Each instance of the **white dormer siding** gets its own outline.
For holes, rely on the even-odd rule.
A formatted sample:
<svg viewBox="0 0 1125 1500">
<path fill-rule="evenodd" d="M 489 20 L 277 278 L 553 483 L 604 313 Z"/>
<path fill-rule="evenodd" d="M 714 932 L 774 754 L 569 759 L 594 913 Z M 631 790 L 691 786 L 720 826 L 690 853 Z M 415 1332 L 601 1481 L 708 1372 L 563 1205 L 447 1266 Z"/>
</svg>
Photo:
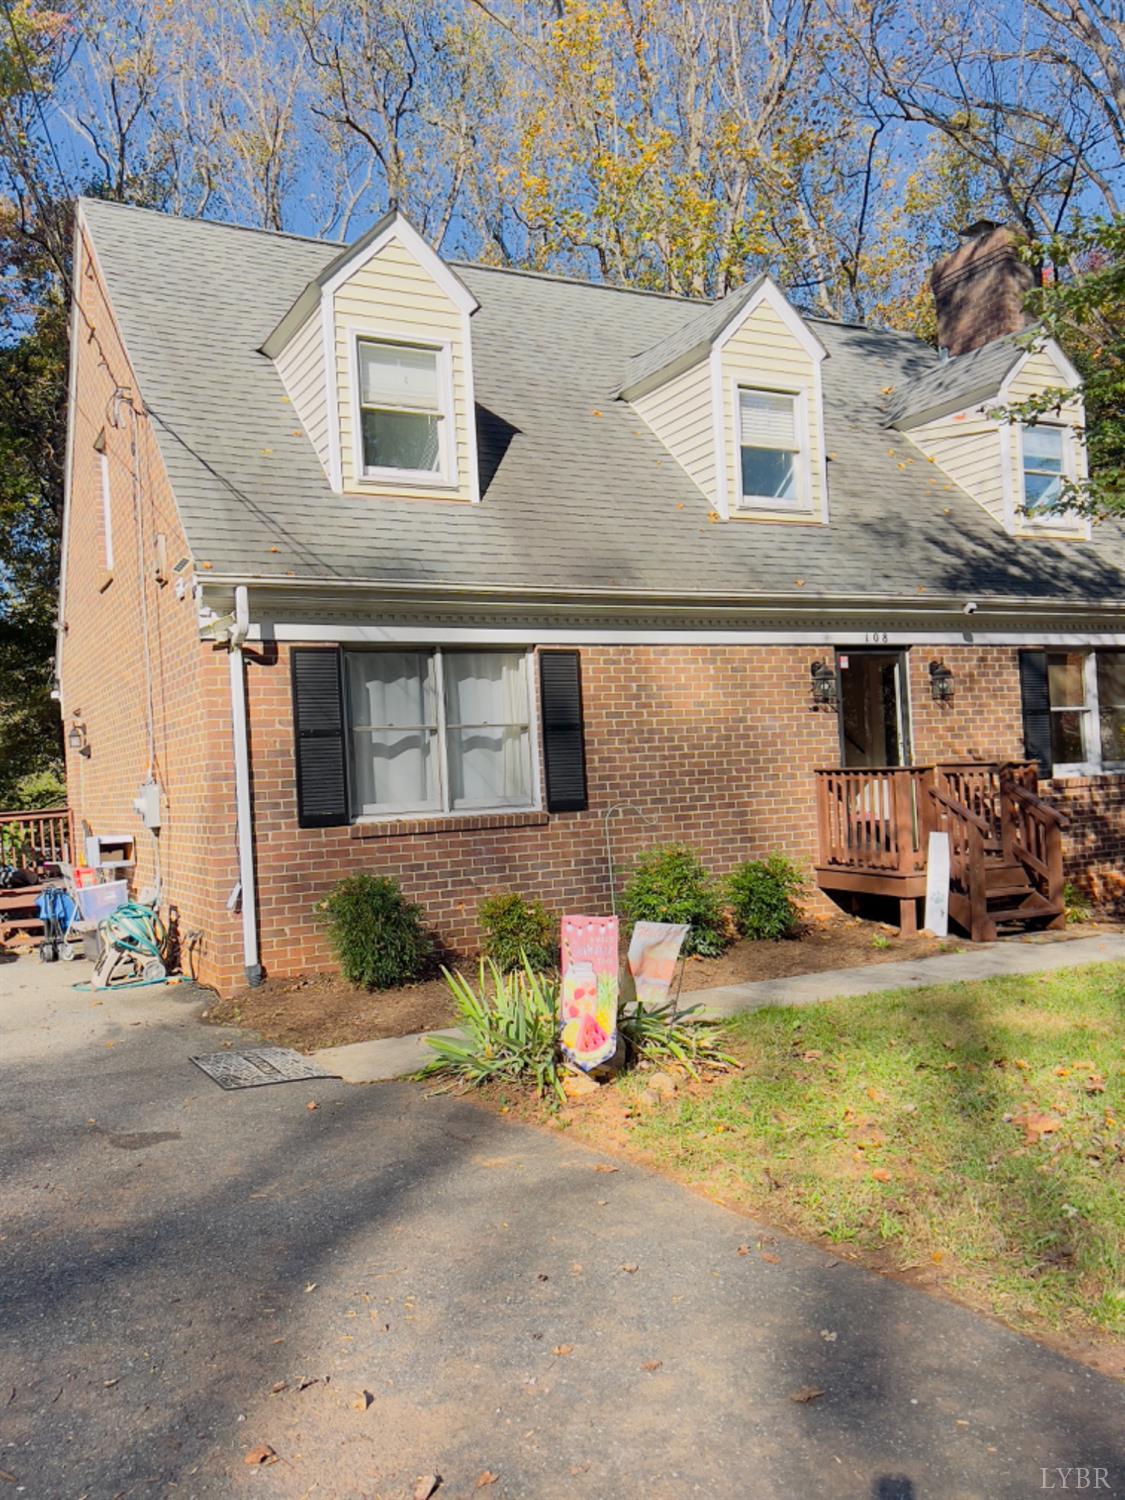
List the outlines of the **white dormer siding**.
<svg viewBox="0 0 1125 1500">
<path fill-rule="evenodd" d="M 695 316 L 701 340 L 685 350 L 683 333 L 666 341 L 670 358 L 666 372 L 643 371 L 632 390 L 627 384 L 621 392 L 693 481 L 720 518 L 822 524 L 829 520 L 820 364 L 827 351 L 768 276 L 763 278 Z M 743 445 L 760 450 L 758 463 L 748 451 L 747 471 L 774 478 L 771 496 L 744 493 Z M 759 419 L 753 422 L 754 398 L 758 396 Z"/>
<path fill-rule="evenodd" d="M 943 493 L 943 475 L 951 480 L 981 505 L 998 525 L 1007 528 L 1006 497 L 1003 468 L 1003 437 L 1000 424 L 988 417 L 984 409 L 975 407 L 944 416 L 911 429 L 906 436 L 934 463 L 933 488 L 935 504 L 940 504 Z"/>
<path fill-rule="evenodd" d="M 762 291 L 775 291 L 775 296 L 763 295 L 727 331 L 712 353 L 712 362 L 718 364 L 718 383 L 722 398 L 722 465 L 727 513 L 733 519 L 826 523 L 828 510 L 820 373 L 822 353 L 798 316 L 769 284 Z M 743 497 L 739 392 L 743 390 L 783 393 L 795 396 L 796 436 L 800 446 L 796 462 L 798 474 L 796 499 L 790 504 L 770 504 L 759 497 Z"/>
<path fill-rule="evenodd" d="M 1038 521 L 1024 512 L 1023 430 L 1020 425 L 993 418 L 990 412 L 1026 401 L 1047 388 L 1076 387 L 1080 378 L 1056 345 L 1052 343 L 1020 358 L 995 395 L 968 408 L 916 425 L 902 423 L 906 435 L 941 472 L 935 476 L 934 497 L 940 501 L 942 490 L 941 475 L 946 476 L 981 505 L 998 525 L 1014 537 L 1080 541 L 1090 537 L 1089 523 L 1078 517 L 1048 516 Z M 1062 427 L 1065 473 L 1077 480 L 1086 476 L 1086 455 L 1083 437 L 1084 407 L 1077 390 L 1072 400 L 1065 402 L 1058 413 L 1049 412 L 1040 419 L 1041 424 Z"/>
<path fill-rule="evenodd" d="M 343 491 L 428 499 L 439 498 L 471 501 L 477 498 L 475 416 L 472 409 L 468 319 L 418 259 L 399 239 L 392 239 L 326 294 L 332 298 L 336 394 L 340 440 L 340 463 Z M 446 387 L 443 420 L 452 428 L 445 438 L 447 459 L 431 480 L 382 479 L 365 472 L 360 438 L 357 341 L 364 339 L 430 348 L 438 353 L 439 383 Z"/>
<path fill-rule="evenodd" d="M 327 392 L 325 372 L 323 325 L 320 313 L 315 311 L 276 358 L 276 367 L 295 412 L 316 452 L 326 476 L 330 476 L 330 451 Z"/>
<path fill-rule="evenodd" d="M 704 357 L 698 364 L 633 402 L 634 408 L 700 489 L 713 508 L 717 508 L 715 423 L 712 396 L 712 381 L 709 361 Z"/>
<path fill-rule="evenodd" d="M 1006 441 L 1003 459 L 1011 499 L 1010 514 L 1014 535 L 1028 537 L 1052 537 L 1065 540 L 1086 539 L 1090 536 L 1089 523 L 1078 516 L 1056 515 L 1037 520 L 1023 512 L 1024 476 L 1021 428 L 1008 426 L 1003 435 Z M 1054 347 L 1049 346 L 1026 355 L 1005 383 L 1001 398 L 1004 405 L 1018 405 L 1046 389 L 1072 386 L 1075 373 Z M 1046 412 L 1039 423 L 1064 428 L 1064 460 L 1069 477 L 1079 480 L 1087 476 L 1087 455 L 1082 430 L 1085 424 L 1084 402 L 1078 392 L 1057 411 Z"/>
<path fill-rule="evenodd" d="M 390 212 L 356 243 L 339 253 L 303 291 L 260 348 L 274 363 L 332 488 L 338 493 L 476 503 L 480 498 L 469 321 L 478 304 L 468 289 L 400 213 Z"/>
</svg>

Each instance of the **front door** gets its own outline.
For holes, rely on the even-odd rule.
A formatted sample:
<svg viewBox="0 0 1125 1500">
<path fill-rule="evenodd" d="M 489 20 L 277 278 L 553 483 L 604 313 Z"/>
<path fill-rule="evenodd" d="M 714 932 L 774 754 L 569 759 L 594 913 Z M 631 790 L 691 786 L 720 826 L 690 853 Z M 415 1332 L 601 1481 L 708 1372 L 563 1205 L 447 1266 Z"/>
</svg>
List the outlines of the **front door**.
<svg viewBox="0 0 1125 1500">
<path fill-rule="evenodd" d="M 843 765 L 850 767 L 879 767 L 908 765 L 910 760 L 905 683 L 905 652 L 841 651 L 836 654 L 839 679 L 838 711 Z"/>
</svg>

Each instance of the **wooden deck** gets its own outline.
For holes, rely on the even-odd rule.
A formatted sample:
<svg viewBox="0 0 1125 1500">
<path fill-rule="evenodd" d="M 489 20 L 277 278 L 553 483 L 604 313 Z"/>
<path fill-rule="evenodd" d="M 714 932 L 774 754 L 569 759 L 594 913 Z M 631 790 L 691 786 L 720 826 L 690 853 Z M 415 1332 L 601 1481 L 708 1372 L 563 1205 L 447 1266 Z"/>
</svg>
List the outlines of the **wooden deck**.
<svg viewBox="0 0 1125 1500">
<path fill-rule="evenodd" d="M 60 864 L 73 864 L 74 834 L 72 813 L 67 808 L 0 813 L 0 865 L 32 873 L 34 884 L 0 889 L 0 944 L 31 944 L 43 935 L 43 923 L 35 909 L 45 879 L 57 876 Z"/>
<path fill-rule="evenodd" d="M 953 762 L 926 766 L 879 768 L 828 768 L 816 771 L 819 851 L 815 878 L 825 892 L 877 895 L 898 900 L 902 933 L 917 931 L 917 903 L 925 894 L 929 834 L 939 830 L 949 836 L 951 862 L 950 917 L 976 941 L 994 939 L 1001 925 L 1030 923 L 1058 926 L 1064 922 L 1061 832 L 1066 819 L 1038 795 L 1036 767 L 1028 763 Z"/>
</svg>

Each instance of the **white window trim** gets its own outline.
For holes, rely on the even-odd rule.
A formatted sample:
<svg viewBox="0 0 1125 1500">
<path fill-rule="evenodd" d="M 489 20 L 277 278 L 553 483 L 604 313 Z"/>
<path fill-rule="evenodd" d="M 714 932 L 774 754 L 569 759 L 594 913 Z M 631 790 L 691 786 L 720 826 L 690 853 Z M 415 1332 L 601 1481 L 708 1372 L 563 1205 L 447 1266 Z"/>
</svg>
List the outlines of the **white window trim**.
<svg viewBox="0 0 1125 1500">
<path fill-rule="evenodd" d="M 109 464 L 106 452 L 102 449 L 99 453 L 100 479 L 102 507 L 104 565 L 107 572 L 112 572 L 114 567 L 111 490 Z"/>
<path fill-rule="evenodd" d="M 806 387 L 756 382 L 736 374 L 730 378 L 730 397 L 734 428 L 736 462 L 734 467 L 738 480 L 734 509 L 739 513 L 774 512 L 789 514 L 811 515 L 814 511 L 811 478 L 811 448 L 808 424 L 808 392 Z M 790 501 L 761 496 L 747 496 L 741 493 L 741 415 L 740 396 L 743 391 L 786 396 L 792 399 L 795 413 L 795 433 L 797 444 L 794 454 L 796 497 Z"/>
<path fill-rule="evenodd" d="M 1097 648 L 1084 652 L 1083 673 L 1085 705 L 1055 705 L 1049 702 L 1050 715 L 1069 709 L 1083 714 L 1082 730 L 1085 758 L 1082 762 L 1052 764 L 1052 778 L 1061 778 L 1115 774 L 1125 771 L 1125 761 L 1104 762 L 1102 758 L 1100 708 L 1097 675 Z"/>
<path fill-rule="evenodd" d="M 452 373 L 452 342 L 447 339 L 416 337 L 404 332 L 349 325 L 345 331 L 348 342 L 352 429 L 352 470 L 357 483 L 393 484 L 435 490 L 456 490 L 459 486 L 456 457 L 457 441 Z M 437 369 L 440 424 L 439 467 L 437 471 L 405 469 L 393 467 L 369 467 L 364 463 L 362 434 L 359 347 L 361 341 L 395 344 L 406 348 L 432 350 L 437 354 Z"/>
<path fill-rule="evenodd" d="M 1024 462 L 1024 435 L 1030 425 L 1049 429 L 1062 433 L 1062 479 L 1073 481 L 1078 477 L 1076 460 L 1074 431 L 1070 424 L 1051 421 L 1041 421 L 1034 424 L 1016 423 L 1016 461 L 1019 489 L 1017 516 L 1020 525 L 1028 529 L 1055 531 L 1062 530 L 1080 532 L 1084 529 L 1084 518 L 1073 511 L 1042 514 L 1026 510 L 1026 472 Z"/>
<path fill-rule="evenodd" d="M 454 824 L 469 818 L 534 813 L 542 810 L 542 791 L 540 767 L 539 720 L 534 650 L 522 647 L 528 710 L 528 753 L 530 760 L 529 780 L 531 799 L 528 803 L 452 809 L 450 805 L 444 683 L 444 658 L 447 646 L 430 643 L 402 642 L 395 647 L 400 651 L 413 649 L 432 658 L 437 718 L 438 768 L 440 803 L 437 807 L 374 813 L 356 813 L 351 820 L 358 825 L 441 820 Z M 349 797 L 354 793 L 352 780 L 355 730 L 352 723 L 350 698 L 345 689 L 346 761 Z M 514 654 L 522 650 L 518 645 L 466 642 L 460 649 L 496 650 Z"/>
</svg>

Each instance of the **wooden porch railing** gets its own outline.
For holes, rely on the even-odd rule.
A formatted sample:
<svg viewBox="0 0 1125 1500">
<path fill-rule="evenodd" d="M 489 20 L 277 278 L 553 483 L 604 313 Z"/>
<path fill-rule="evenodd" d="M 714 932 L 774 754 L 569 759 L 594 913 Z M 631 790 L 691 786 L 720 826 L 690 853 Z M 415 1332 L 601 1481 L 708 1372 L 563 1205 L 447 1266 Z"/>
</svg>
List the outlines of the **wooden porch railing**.
<svg viewBox="0 0 1125 1500">
<path fill-rule="evenodd" d="M 67 807 L 54 809 L 0 813 L 0 864 L 32 869 L 63 862 L 73 864 L 74 838 L 72 813 Z"/>
<path fill-rule="evenodd" d="M 913 929 L 916 899 L 924 893 L 929 833 L 943 830 L 949 837 L 951 868 L 950 913 L 977 939 L 996 937 L 997 922 L 1041 918 L 1056 924 L 1063 920 L 1063 815 L 1038 796 L 1036 767 L 1030 763 L 951 763 L 901 768 L 830 768 L 816 771 L 819 846 L 818 881 L 823 888 L 899 898 L 904 931 Z"/>
<path fill-rule="evenodd" d="M 921 794 L 932 781 L 932 767 L 899 768 L 829 768 L 816 771 L 820 864 L 890 875 L 904 875 L 924 871 L 926 861 L 925 804 Z"/>
</svg>

